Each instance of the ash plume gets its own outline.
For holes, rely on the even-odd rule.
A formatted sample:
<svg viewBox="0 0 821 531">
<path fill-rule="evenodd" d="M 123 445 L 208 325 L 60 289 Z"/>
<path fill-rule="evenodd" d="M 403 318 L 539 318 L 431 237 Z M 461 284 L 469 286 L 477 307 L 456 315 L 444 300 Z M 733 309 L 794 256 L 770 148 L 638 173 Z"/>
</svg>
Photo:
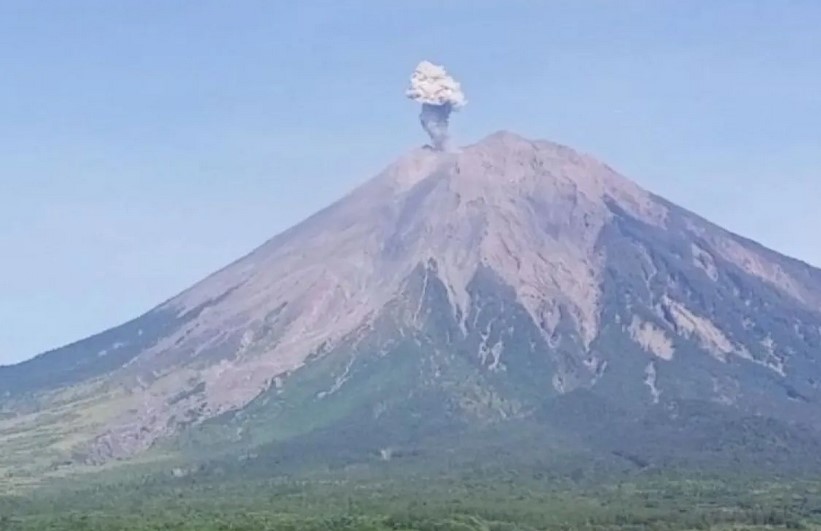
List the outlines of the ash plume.
<svg viewBox="0 0 821 531">
<path fill-rule="evenodd" d="M 449 117 L 452 111 L 457 110 L 468 103 L 459 83 L 441 66 L 427 61 L 421 61 L 410 78 L 410 85 L 405 94 L 410 99 L 423 105 L 420 114 L 420 121 L 422 126 L 431 138 L 434 149 L 441 151 L 446 148 L 448 137 L 448 129 Z"/>
</svg>

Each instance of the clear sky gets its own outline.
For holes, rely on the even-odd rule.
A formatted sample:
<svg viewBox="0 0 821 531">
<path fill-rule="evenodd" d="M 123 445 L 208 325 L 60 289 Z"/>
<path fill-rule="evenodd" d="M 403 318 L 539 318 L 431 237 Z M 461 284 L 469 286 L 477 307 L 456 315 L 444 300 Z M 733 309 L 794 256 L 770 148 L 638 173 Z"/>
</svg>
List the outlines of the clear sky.
<svg viewBox="0 0 821 531">
<path fill-rule="evenodd" d="M 647 188 L 737 232 L 816 265 L 821 265 L 821 6 L 818 0 L 568 1 L 485 0 L 347 1 L 191 1 L 143 0 L 53 1 L 5 0 L 0 9 L 0 364 L 15 362 L 137 316 L 345 193 L 403 152 L 427 140 L 417 122 L 417 107 L 402 97 L 407 78 L 419 59 L 441 62 L 461 81 L 471 103 L 452 120 L 456 140 L 466 144 L 500 128 L 561 142 L 598 156 Z"/>
</svg>

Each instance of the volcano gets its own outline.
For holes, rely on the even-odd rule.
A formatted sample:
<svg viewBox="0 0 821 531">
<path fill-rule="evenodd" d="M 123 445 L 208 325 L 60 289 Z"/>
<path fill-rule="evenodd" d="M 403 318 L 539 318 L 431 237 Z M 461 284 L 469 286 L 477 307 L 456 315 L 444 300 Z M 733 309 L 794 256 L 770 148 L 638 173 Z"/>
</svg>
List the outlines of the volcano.
<svg viewBox="0 0 821 531">
<path fill-rule="evenodd" d="M 500 132 L 455 152 L 414 149 L 344 198 L 263 244 L 256 250 L 133 321 L 17 365 L 0 368 L 0 468 L 11 474 L 38 476 L 52 470 L 158 455 L 172 448 L 178 456 L 256 449 L 363 461 L 393 459 L 444 447 L 466 454 L 500 439 L 466 434 L 499 434 L 534 453 L 563 449 L 610 456 L 640 466 L 664 462 L 710 463 L 731 454 L 785 466 L 812 467 L 821 462 L 821 271 L 727 231 L 643 189 L 601 162 L 561 145 Z"/>
</svg>

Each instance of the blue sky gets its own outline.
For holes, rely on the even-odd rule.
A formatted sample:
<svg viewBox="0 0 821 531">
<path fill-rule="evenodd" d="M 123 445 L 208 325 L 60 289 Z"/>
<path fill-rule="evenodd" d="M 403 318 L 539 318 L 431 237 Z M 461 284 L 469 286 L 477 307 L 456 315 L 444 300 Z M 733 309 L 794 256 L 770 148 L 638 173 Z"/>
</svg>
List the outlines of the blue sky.
<svg viewBox="0 0 821 531">
<path fill-rule="evenodd" d="M 0 362 L 15 362 L 136 316 L 342 195 L 405 151 L 426 141 L 416 119 L 417 108 L 402 96 L 410 72 L 421 58 L 443 63 L 461 81 L 471 103 L 452 120 L 456 140 L 466 144 L 500 128 L 561 142 L 598 156 L 645 187 L 748 237 L 821 266 L 821 61 L 821 2 L 810 0 L 713 1 L 635 0 L 562 2 L 514 0 L 324 1 L 43 1 L 10 0 L 0 3 Z"/>
</svg>

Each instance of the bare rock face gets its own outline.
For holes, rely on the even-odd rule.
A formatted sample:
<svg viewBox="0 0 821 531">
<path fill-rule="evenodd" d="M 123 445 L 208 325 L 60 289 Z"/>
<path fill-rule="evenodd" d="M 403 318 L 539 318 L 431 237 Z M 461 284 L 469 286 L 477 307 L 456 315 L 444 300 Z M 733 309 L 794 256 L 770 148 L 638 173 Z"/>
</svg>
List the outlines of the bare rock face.
<svg viewBox="0 0 821 531">
<path fill-rule="evenodd" d="M 501 131 L 455 153 L 413 150 L 346 197 L 262 245 L 258 249 L 130 323 L 0 371 L 0 444 L 15 434 L 46 430 L 52 442 L 42 452 L 46 461 L 68 454 L 88 465 L 135 455 L 184 434 L 198 442 L 204 436 L 258 443 L 294 432 L 288 426 L 308 424 L 318 430 L 366 412 L 371 421 L 400 416 L 406 404 L 428 404 L 448 426 L 536 418 L 546 402 L 585 391 L 637 415 L 684 401 L 702 401 L 745 414 L 763 415 L 820 428 L 821 272 L 730 233 L 643 190 L 602 163 L 562 146 Z M 25 461 L 30 445 L 8 443 L 0 460 Z M 299 416 L 325 419 L 297 423 Z M 395 441 L 374 441 L 393 449 Z M 229 419 L 214 429 L 214 418 Z"/>
</svg>

